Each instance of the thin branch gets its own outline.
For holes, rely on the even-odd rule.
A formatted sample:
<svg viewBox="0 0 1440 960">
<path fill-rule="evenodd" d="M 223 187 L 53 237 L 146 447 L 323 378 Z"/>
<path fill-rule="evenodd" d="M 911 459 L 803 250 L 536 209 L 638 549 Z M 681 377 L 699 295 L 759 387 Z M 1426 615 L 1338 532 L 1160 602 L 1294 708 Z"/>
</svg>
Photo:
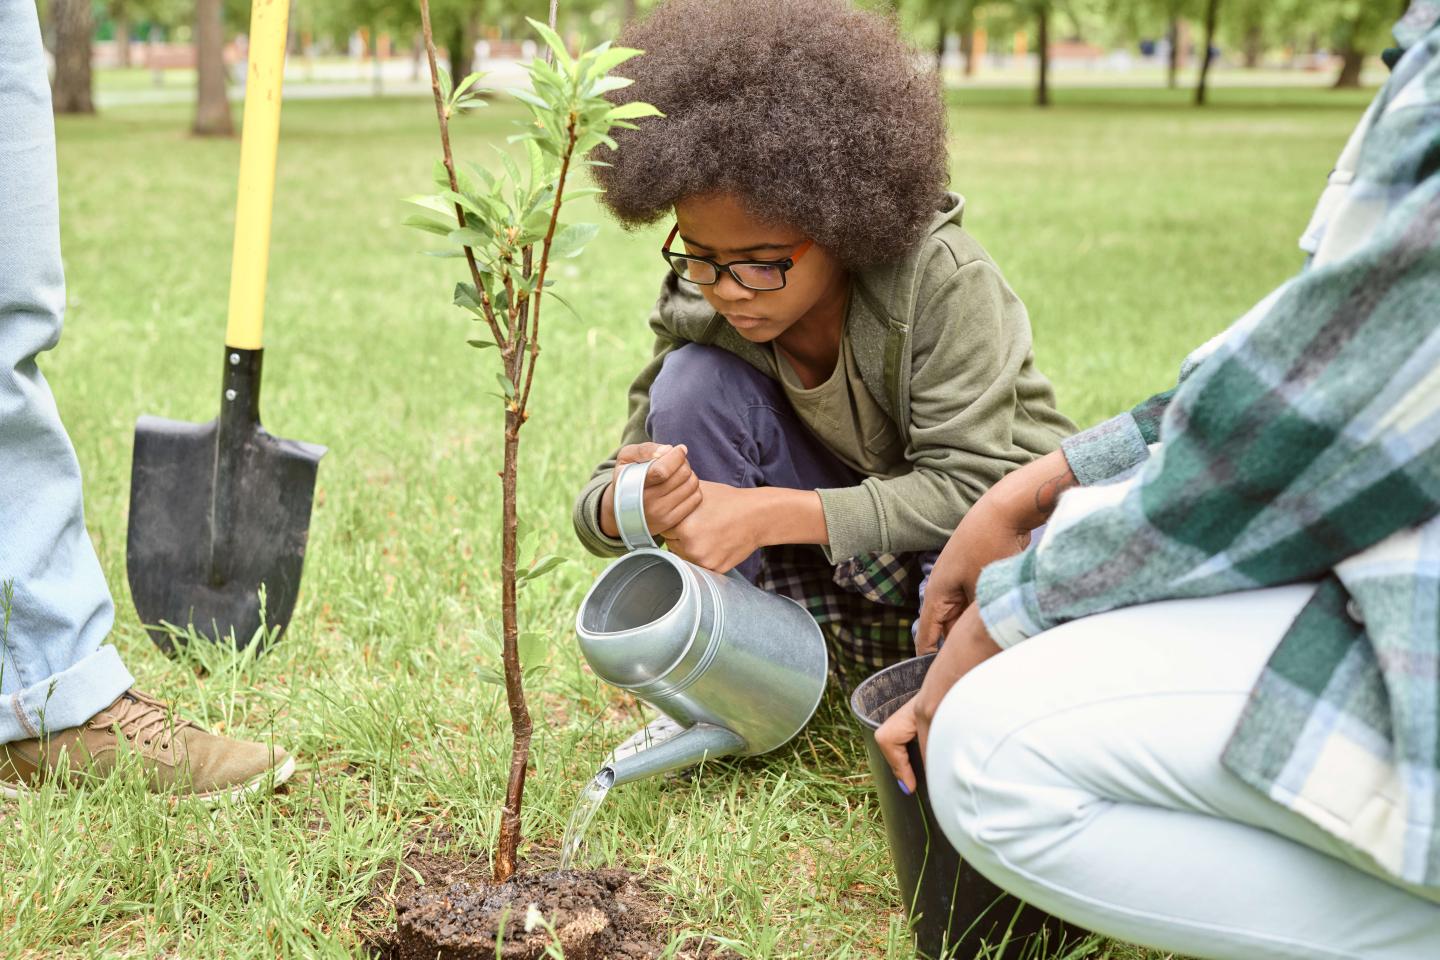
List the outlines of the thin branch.
<svg viewBox="0 0 1440 960">
<path fill-rule="evenodd" d="M 432 83 L 432 89 L 441 135 L 444 163 L 452 192 L 459 194 L 459 188 L 449 136 L 448 118 L 440 86 L 436 52 L 431 25 L 428 0 L 420 0 L 423 34 L 427 52 Z M 509 342 L 502 332 L 489 297 L 485 289 L 472 247 L 466 244 L 463 248 L 475 288 L 480 299 L 486 320 L 497 345 L 503 351 L 509 348 Z M 457 201 L 455 209 L 458 224 L 461 229 L 465 228 L 467 221 L 462 207 Z"/>
<path fill-rule="evenodd" d="M 569 117 L 567 128 L 567 144 L 563 155 L 547 232 L 543 242 L 533 306 L 533 315 L 530 327 L 529 343 L 531 356 L 519 405 L 522 422 L 527 415 L 528 401 L 533 381 L 535 364 L 540 348 L 538 340 L 541 306 L 543 300 L 545 276 L 547 271 L 551 248 L 563 198 L 563 193 L 570 163 L 577 143 L 577 115 L 572 111 Z"/>
</svg>

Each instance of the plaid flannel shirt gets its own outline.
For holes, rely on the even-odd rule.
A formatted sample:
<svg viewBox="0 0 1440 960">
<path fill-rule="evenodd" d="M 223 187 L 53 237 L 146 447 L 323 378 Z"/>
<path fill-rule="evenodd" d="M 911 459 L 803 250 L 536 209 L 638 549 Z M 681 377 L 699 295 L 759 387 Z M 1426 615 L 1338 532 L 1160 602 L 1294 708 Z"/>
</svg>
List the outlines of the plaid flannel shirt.
<svg viewBox="0 0 1440 960">
<path fill-rule="evenodd" d="M 1216 595 L 1281 583 L 1320 581 L 1318 591 L 1273 652 L 1221 761 L 1250 785 L 1372 858 L 1379 869 L 1407 883 L 1440 887 L 1440 382 L 1440 27 L 1440 2 L 1417 0 L 1395 32 L 1406 51 L 1344 151 L 1301 244 L 1312 256 L 1305 269 L 1186 361 L 1178 387 L 1063 444 L 1080 486 L 1064 495 L 1038 547 L 985 569 L 977 591 L 982 617 L 996 642 L 1006 647 L 1067 620 L 1121 607 L 1172 598 Z"/>
</svg>

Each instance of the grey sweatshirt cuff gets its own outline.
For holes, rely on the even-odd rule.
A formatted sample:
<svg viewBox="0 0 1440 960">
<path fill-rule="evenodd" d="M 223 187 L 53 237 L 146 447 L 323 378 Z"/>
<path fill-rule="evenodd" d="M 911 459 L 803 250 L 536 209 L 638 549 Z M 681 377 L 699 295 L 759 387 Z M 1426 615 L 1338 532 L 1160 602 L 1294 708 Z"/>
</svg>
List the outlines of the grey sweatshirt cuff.
<svg viewBox="0 0 1440 960">
<path fill-rule="evenodd" d="M 890 538 L 882 504 L 870 481 L 851 487 L 816 490 L 821 500 L 829 541 L 825 550 L 828 562 L 837 563 L 861 554 L 887 551 Z"/>
<path fill-rule="evenodd" d="M 605 488 L 609 485 L 612 474 L 608 472 L 593 478 L 582 491 L 576 501 L 572 520 L 575 531 L 583 546 L 592 554 L 604 557 L 620 556 L 627 551 L 621 540 L 607 536 L 600 527 L 599 511 Z"/>
<path fill-rule="evenodd" d="M 1134 417 L 1127 411 L 1062 441 L 1061 448 L 1076 479 L 1083 487 L 1103 483 L 1123 473 L 1148 457 L 1148 446 Z"/>
</svg>

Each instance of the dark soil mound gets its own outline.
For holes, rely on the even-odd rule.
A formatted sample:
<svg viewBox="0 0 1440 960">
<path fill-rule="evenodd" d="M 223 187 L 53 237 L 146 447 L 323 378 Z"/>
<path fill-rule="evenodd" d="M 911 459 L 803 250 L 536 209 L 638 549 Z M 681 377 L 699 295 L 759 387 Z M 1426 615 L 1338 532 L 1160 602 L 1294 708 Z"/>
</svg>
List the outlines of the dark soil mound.
<svg viewBox="0 0 1440 960">
<path fill-rule="evenodd" d="M 663 910 L 637 886 L 634 876 L 621 868 L 559 872 L 518 875 L 498 886 L 482 880 L 460 880 L 441 887 L 422 888 L 407 894 L 396 905 L 397 926 L 391 953 L 402 960 L 495 960 L 497 939 L 504 943 L 499 955 L 506 960 L 536 960 L 546 955 L 546 946 L 557 940 L 567 960 L 650 960 L 660 955 L 665 943 Z"/>
</svg>

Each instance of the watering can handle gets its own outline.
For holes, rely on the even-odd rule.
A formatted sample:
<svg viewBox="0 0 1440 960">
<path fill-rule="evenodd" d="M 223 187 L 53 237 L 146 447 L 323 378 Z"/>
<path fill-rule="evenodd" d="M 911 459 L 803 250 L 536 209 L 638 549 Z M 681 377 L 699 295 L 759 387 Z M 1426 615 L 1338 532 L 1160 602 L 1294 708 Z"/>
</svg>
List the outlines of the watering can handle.
<svg viewBox="0 0 1440 960">
<path fill-rule="evenodd" d="M 622 541 L 629 550 L 659 547 L 650 533 L 644 513 L 644 492 L 649 468 L 654 460 L 626 464 L 620 467 L 616 481 L 613 501 L 614 519 Z"/>
<path fill-rule="evenodd" d="M 645 482 L 652 460 L 625 464 L 619 468 L 613 501 L 614 517 L 620 538 L 628 550 L 644 548 L 658 548 L 659 544 L 650 533 L 644 513 L 644 498 Z M 727 572 L 726 576 L 747 583 L 749 582 L 736 568 Z"/>
</svg>

